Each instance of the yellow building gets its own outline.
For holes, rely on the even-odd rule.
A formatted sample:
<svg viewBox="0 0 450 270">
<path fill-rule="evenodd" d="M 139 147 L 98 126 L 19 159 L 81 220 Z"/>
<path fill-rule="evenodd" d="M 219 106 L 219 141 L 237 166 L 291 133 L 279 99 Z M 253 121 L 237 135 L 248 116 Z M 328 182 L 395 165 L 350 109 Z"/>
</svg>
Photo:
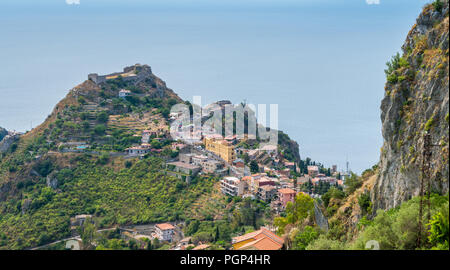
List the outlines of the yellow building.
<svg viewBox="0 0 450 270">
<path fill-rule="evenodd" d="M 217 140 L 213 138 L 204 138 L 203 142 L 205 146 L 205 149 L 211 152 L 212 152 L 220 157 L 228 163 L 231 163 L 235 158 L 235 152 L 234 145 L 233 145 L 228 142 L 224 140 Z"/>
</svg>

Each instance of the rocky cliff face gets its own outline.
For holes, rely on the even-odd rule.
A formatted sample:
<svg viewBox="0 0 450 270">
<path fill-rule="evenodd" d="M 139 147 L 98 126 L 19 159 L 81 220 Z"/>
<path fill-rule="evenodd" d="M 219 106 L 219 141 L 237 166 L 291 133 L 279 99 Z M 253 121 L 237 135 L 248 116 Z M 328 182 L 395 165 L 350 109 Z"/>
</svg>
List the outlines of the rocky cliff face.
<svg viewBox="0 0 450 270">
<path fill-rule="evenodd" d="M 12 144 L 19 139 L 20 135 L 20 134 L 12 132 L 8 132 L 7 130 L 0 127 L 0 154 L 3 153 L 4 153 L 9 150 Z M 0 158 L 1 160 L 1 156 Z"/>
<path fill-rule="evenodd" d="M 372 199 L 375 208 L 387 209 L 395 207 L 414 196 L 419 194 L 424 145 L 424 134 L 430 133 L 432 144 L 431 170 L 432 190 L 439 193 L 448 193 L 449 162 L 449 79 L 449 16 L 448 0 L 444 0 L 441 4 L 431 4 L 426 6 L 409 33 L 402 48 L 403 54 L 393 58 L 386 71 L 387 79 L 384 98 L 381 105 L 382 130 L 384 141 L 381 151 L 380 172 L 372 192 Z"/>
<path fill-rule="evenodd" d="M 7 135 L 8 135 L 8 131 L 5 129 L 1 127 L 0 128 L 0 140 L 1 142 L 3 138 Z"/>
</svg>

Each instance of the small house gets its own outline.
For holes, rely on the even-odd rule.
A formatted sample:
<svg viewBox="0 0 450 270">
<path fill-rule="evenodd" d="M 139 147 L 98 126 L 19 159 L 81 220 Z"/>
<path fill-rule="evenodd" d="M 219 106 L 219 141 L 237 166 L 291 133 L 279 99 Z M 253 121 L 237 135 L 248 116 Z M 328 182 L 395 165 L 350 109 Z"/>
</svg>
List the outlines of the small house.
<svg viewBox="0 0 450 270">
<path fill-rule="evenodd" d="M 119 98 L 126 98 L 126 97 L 131 95 L 131 92 L 132 91 L 123 89 L 119 91 Z"/>
<path fill-rule="evenodd" d="M 163 241 L 172 242 L 174 234 L 175 234 L 175 228 L 172 224 L 166 223 L 162 223 L 164 224 L 157 224 L 155 225 L 155 229 L 156 237 L 161 241 Z"/>
</svg>

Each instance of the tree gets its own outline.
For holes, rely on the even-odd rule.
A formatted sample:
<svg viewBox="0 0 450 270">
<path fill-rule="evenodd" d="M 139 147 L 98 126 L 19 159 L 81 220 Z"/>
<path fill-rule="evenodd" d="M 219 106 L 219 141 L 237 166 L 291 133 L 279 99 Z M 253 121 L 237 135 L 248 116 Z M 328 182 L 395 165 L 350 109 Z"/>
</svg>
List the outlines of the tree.
<svg viewBox="0 0 450 270">
<path fill-rule="evenodd" d="M 53 161 L 49 159 L 45 159 L 47 160 L 40 161 L 33 166 L 33 169 L 37 172 L 43 177 L 45 177 L 51 173 L 53 171 L 54 167 Z"/>
<path fill-rule="evenodd" d="M 441 12 L 444 5 L 442 1 L 438 0 L 435 0 L 432 4 L 434 9 L 436 9 L 434 10 L 440 13 Z"/>
<path fill-rule="evenodd" d="M 300 192 L 294 199 L 294 203 L 288 202 L 286 206 L 286 217 L 281 217 L 274 219 L 274 223 L 278 228 L 278 232 L 283 235 L 286 225 L 290 224 L 294 224 L 301 223 L 307 218 L 313 214 L 314 210 L 314 200 L 309 196 Z"/>
<path fill-rule="evenodd" d="M 244 153 L 242 157 L 245 163 L 248 164 L 250 162 L 250 158 L 248 154 L 249 153 Z"/>
<path fill-rule="evenodd" d="M 398 53 L 392 57 L 390 61 L 386 63 L 387 67 L 384 71 L 387 77 L 387 81 L 392 84 L 393 84 L 397 83 L 402 76 L 398 76 L 397 72 L 396 71 L 401 68 L 403 67 L 407 67 L 410 65 L 405 57 L 401 57 L 399 53 Z"/>
<path fill-rule="evenodd" d="M 319 238 L 319 233 L 317 229 L 313 227 L 309 226 L 307 226 L 300 232 L 298 232 L 296 236 L 295 236 L 293 248 L 297 250 L 305 250 L 308 245 L 314 241 Z"/>
<path fill-rule="evenodd" d="M 219 226 L 216 226 L 216 230 L 214 238 L 214 242 L 215 242 L 219 241 L 220 237 L 220 233 Z"/>
<path fill-rule="evenodd" d="M 191 235 L 195 234 L 198 230 L 200 225 L 200 221 L 198 220 L 194 220 L 190 222 L 188 226 L 187 226 L 185 231 L 186 235 Z"/>
<path fill-rule="evenodd" d="M 158 238 L 154 238 L 153 240 L 152 247 L 153 249 L 157 249 L 158 248 L 161 246 L 160 242 Z"/>
<path fill-rule="evenodd" d="M 101 123 L 106 123 L 108 121 L 109 117 L 108 113 L 107 113 L 104 111 L 103 111 L 97 114 L 97 121 Z"/>
<path fill-rule="evenodd" d="M 259 171 L 259 167 L 258 163 L 254 160 L 250 162 L 250 169 L 252 173 L 258 173 Z"/>
<path fill-rule="evenodd" d="M 109 159 L 110 158 L 109 153 L 104 153 L 100 155 L 97 161 L 98 164 L 104 165 L 108 163 Z"/>
<path fill-rule="evenodd" d="M 89 113 L 87 112 L 84 112 L 80 113 L 80 119 L 83 120 L 87 120 L 89 117 Z"/>
<path fill-rule="evenodd" d="M 352 173 L 351 172 L 351 176 L 345 181 L 346 188 L 345 191 L 347 194 L 348 195 L 352 194 L 357 189 L 362 186 L 362 182 L 361 180 L 356 174 Z"/>
<path fill-rule="evenodd" d="M 366 190 L 365 192 L 361 194 L 358 198 L 358 203 L 362 212 L 363 215 L 368 213 L 371 214 L 372 210 L 372 205 L 369 191 Z"/>
<path fill-rule="evenodd" d="M 212 241 L 213 239 L 212 234 L 208 232 L 203 232 L 203 231 L 195 234 L 192 239 L 193 243 L 197 245 L 200 242 L 204 243 L 208 243 Z"/>
<path fill-rule="evenodd" d="M 78 98 L 78 102 L 83 105 L 85 105 L 87 103 L 84 97 L 80 96 Z"/>
<path fill-rule="evenodd" d="M 130 167 L 134 164 L 132 162 L 128 160 L 128 161 L 125 162 L 125 167 L 128 168 L 132 168 Z"/>
<path fill-rule="evenodd" d="M 435 214 L 431 219 L 430 223 L 428 224 L 429 228 L 429 234 L 428 239 L 430 243 L 434 246 L 434 249 L 449 250 L 449 205 L 447 201 L 447 204 L 442 207 L 441 211 Z"/>
<path fill-rule="evenodd" d="M 137 97 L 133 96 L 126 96 L 125 99 L 133 105 L 135 106 L 139 105 L 140 101 L 141 100 Z"/>
<path fill-rule="evenodd" d="M 84 131 L 85 129 L 85 131 L 88 130 L 90 128 L 90 124 L 89 121 L 83 121 L 81 124 L 81 125 Z"/>
<path fill-rule="evenodd" d="M 82 248 L 86 250 L 88 250 L 93 249 L 94 245 L 93 244 L 96 234 L 96 228 L 94 224 L 92 222 L 90 218 L 86 219 L 82 227 L 81 228 L 80 236 L 82 240 Z"/>
<path fill-rule="evenodd" d="M 106 131 L 106 126 L 101 124 L 102 125 L 96 125 L 94 129 L 94 133 L 98 135 L 103 135 Z"/>
<path fill-rule="evenodd" d="M 324 203 L 325 207 L 328 207 L 329 203 L 331 199 L 342 199 L 345 197 L 345 193 L 337 188 L 335 187 L 331 187 L 321 198 Z"/>
<path fill-rule="evenodd" d="M 154 138 L 151 142 L 151 146 L 156 149 L 161 149 L 162 147 L 162 145 L 160 141 L 155 139 Z"/>
<path fill-rule="evenodd" d="M 148 250 L 152 250 L 153 249 L 152 244 L 153 243 L 149 240 L 147 240 L 147 244 L 146 249 Z"/>
</svg>

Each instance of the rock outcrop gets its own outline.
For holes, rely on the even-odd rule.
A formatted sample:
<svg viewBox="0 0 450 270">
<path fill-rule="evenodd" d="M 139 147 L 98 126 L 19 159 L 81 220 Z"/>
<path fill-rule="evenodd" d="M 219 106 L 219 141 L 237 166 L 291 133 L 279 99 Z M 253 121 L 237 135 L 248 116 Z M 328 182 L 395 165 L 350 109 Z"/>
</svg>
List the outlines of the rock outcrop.
<svg viewBox="0 0 450 270">
<path fill-rule="evenodd" d="M 316 201 L 314 203 L 314 212 L 315 220 L 316 224 L 320 227 L 320 229 L 326 232 L 328 232 L 329 227 L 328 220 L 323 213 L 320 207 Z"/>
<path fill-rule="evenodd" d="M 388 209 L 399 205 L 414 196 L 419 196 L 424 146 L 424 134 L 430 134 L 432 143 L 431 171 L 432 191 L 439 193 L 448 193 L 449 161 L 449 53 L 449 15 L 448 0 L 444 0 L 441 5 L 431 4 L 426 6 L 409 33 L 402 48 L 403 54 L 393 58 L 386 71 L 387 79 L 385 96 L 381 105 L 382 130 L 384 141 L 381 151 L 380 172 L 371 195 L 374 208 Z"/>
<path fill-rule="evenodd" d="M 0 143 L 7 134 L 8 136 L 8 131 L 5 129 L 1 127 L 0 128 Z"/>
<path fill-rule="evenodd" d="M 13 143 L 17 141 L 19 139 L 20 135 L 18 134 L 9 134 L 11 135 L 7 135 L 1 140 L 0 141 L 0 153 L 3 153 L 9 150 Z"/>
</svg>

